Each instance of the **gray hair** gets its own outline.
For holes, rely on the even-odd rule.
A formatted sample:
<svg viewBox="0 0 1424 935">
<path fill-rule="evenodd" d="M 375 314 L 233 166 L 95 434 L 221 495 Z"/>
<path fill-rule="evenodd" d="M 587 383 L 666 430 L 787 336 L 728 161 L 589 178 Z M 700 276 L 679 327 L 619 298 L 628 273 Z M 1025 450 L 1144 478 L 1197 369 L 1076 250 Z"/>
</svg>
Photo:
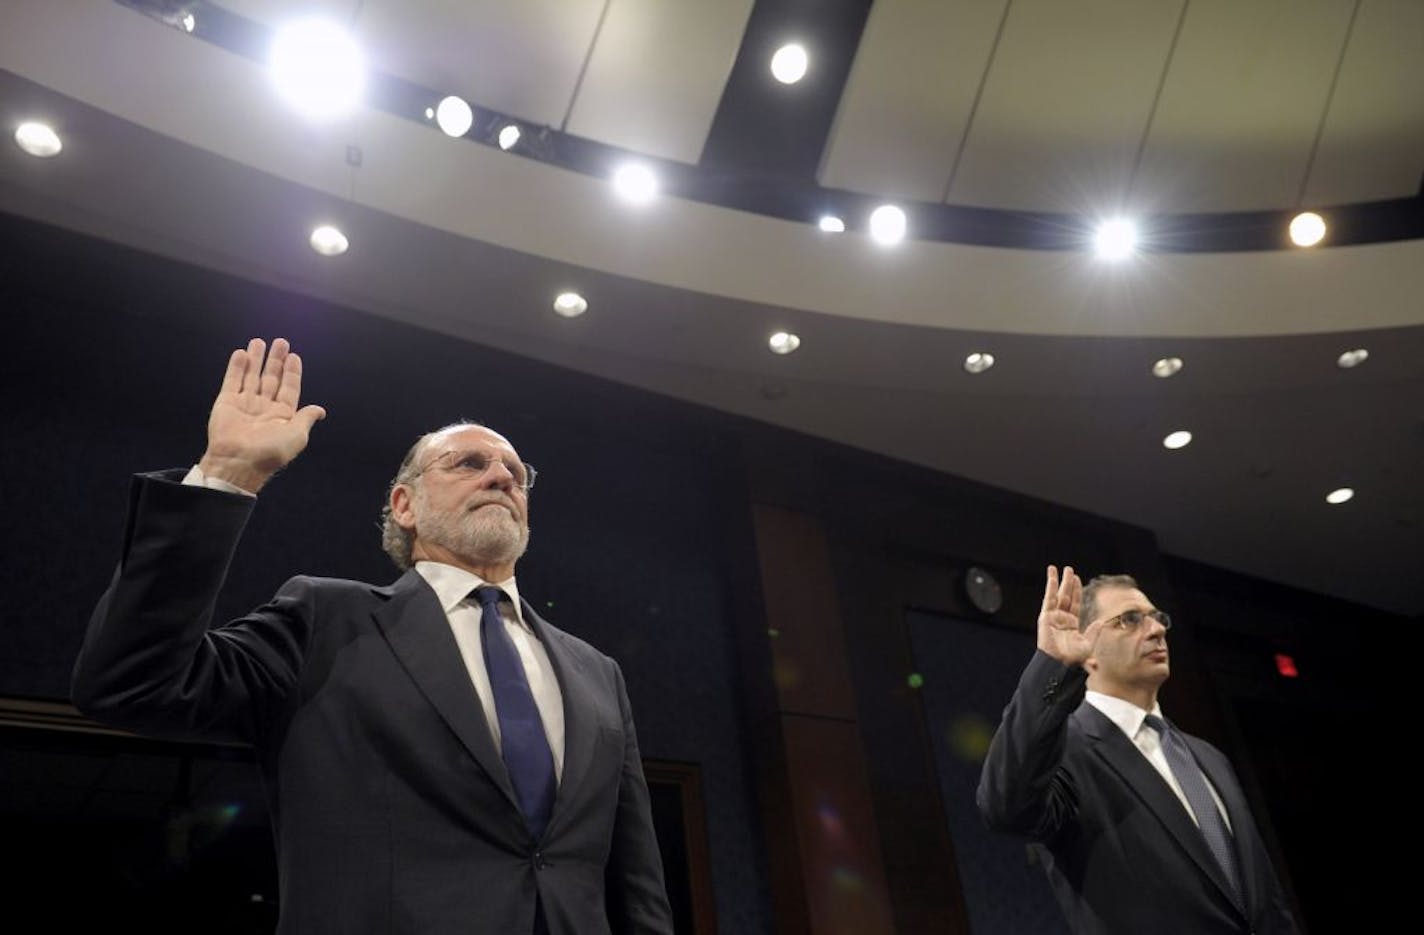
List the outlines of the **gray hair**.
<svg viewBox="0 0 1424 935">
<path fill-rule="evenodd" d="M 1104 589 L 1139 589 L 1139 585 L 1131 575 L 1121 574 L 1112 574 L 1093 577 L 1082 589 L 1079 619 L 1080 630 L 1085 628 L 1096 617 L 1098 593 Z"/>
<path fill-rule="evenodd" d="M 405 571 L 412 568 L 413 534 L 396 522 L 391 510 L 391 496 L 396 487 L 403 485 L 414 486 L 421 472 L 417 464 L 430 439 L 450 431 L 467 428 L 488 428 L 481 423 L 463 420 L 452 423 L 420 436 L 408 450 L 387 489 L 385 502 L 380 513 L 382 538 L 382 548 L 400 570 Z"/>
</svg>

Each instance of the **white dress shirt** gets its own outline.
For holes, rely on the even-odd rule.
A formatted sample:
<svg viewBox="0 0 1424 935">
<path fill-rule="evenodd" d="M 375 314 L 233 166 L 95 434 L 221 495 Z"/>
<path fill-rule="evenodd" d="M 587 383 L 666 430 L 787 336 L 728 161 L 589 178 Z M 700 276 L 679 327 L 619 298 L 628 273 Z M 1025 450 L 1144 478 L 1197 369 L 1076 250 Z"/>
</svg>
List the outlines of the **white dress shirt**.
<svg viewBox="0 0 1424 935">
<path fill-rule="evenodd" d="M 1150 713 L 1162 718 L 1160 706 L 1154 703 L 1153 710 L 1149 712 L 1126 700 L 1091 690 L 1086 692 L 1086 701 L 1115 723 L 1169 785 L 1195 823 L 1201 825 L 1169 765 L 1158 732 L 1144 723 Z M 1216 789 L 1203 770 L 1203 777 L 1209 791 L 1229 830 L 1231 830 L 1229 817 Z"/>
<path fill-rule="evenodd" d="M 434 590 L 451 627 L 497 748 L 502 746 L 501 731 L 483 651 L 481 629 L 482 607 L 470 594 L 475 588 L 488 584 L 500 588 L 509 596 L 510 601 L 500 601 L 499 608 L 508 634 L 520 658 L 542 721 L 554 762 L 556 780 L 561 781 L 565 746 L 564 714 L 561 690 L 546 651 L 530 626 L 523 621 L 515 578 L 498 583 L 486 582 L 466 570 L 437 562 L 423 561 L 416 564 L 416 570 Z M 195 464 L 183 479 L 183 483 L 253 496 L 251 492 L 219 479 L 206 477 Z"/>
<path fill-rule="evenodd" d="M 511 600 L 499 602 L 499 607 L 507 632 L 520 658 L 553 755 L 556 777 L 561 780 L 565 745 L 564 714 L 561 690 L 546 651 L 530 626 L 523 621 L 515 578 L 501 582 L 486 582 L 464 569 L 432 561 L 420 561 L 414 567 L 434 590 L 446 614 L 497 747 L 501 745 L 501 734 L 488 672 L 484 659 L 481 629 L 482 607 L 470 593 L 476 588 L 488 584 L 504 591 Z"/>
</svg>

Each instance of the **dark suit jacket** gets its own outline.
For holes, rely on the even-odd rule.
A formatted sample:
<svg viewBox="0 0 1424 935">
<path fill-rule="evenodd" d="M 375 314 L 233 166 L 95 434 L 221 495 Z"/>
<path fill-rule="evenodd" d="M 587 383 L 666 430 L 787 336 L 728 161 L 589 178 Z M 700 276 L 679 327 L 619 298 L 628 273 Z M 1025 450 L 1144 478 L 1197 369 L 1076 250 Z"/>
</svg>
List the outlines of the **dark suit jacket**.
<svg viewBox="0 0 1424 935">
<path fill-rule="evenodd" d="M 631 712 L 621 672 L 614 661 L 544 621 L 525 603 L 523 613 L 545 647 L 564 696 L 566 759 L 551 822 L 541 841 L 530 836 L 444 613 L 431 587 L 413 570 L 386 588 L 340 579 L 293 578 L 268 604 L 224 626 L 209 629 L 215 601 L 254 499 L 175 483 L 178 474 L 136 478 L 118 574 L 95 611 L 74 673 L 73 694 L 78 708 L 98 720 L 152 735 L 254 744 L 275 826 L 280 884 L 280 931 L 290 933 L 531 933 L 538 899 L 551 934 L 673 931 Z"/>
<path fill-rule="evenodd" d="M 1292 933 L 1297 930 L 1238 781 L 1224 755 L 1205 741 L 1182 734 L 1227 809 L 1244 881 L 1244 907 L 1237 904 L 1200 831 L 1169 785 L 1116 725 L 1084 699 L 1087 675 L 1080 667 L 1069 668 L 1038 651 L 1024 673 L 989 749 L 977 794 L 978 807 L 990 828 L 1018 833 L 1039 842 L 1051 884 L 1074 932 L 1137 935 L 1141 933 Z"/>
</svg>

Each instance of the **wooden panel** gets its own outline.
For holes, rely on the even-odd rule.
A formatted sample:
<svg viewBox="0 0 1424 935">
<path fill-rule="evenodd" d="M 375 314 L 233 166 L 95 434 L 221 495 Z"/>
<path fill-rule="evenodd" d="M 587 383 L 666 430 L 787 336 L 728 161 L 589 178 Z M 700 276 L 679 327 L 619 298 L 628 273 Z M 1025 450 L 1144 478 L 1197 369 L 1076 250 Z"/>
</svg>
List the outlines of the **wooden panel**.
<svg viewBox="0 0 1424 935">
<path fill-rule="evenodd" d="M 833 576 L 823 530 L 816 518 L 764 505 L 754 505 L 754 517 L 774 675 L 780 711 L 854 721 L 855 709 Z"/>
<path fill-rule="evenodd" d="M 880 195 L 936 202 L 941 199 L 1008 0 L 981 0 L 947 3 L 918 0 L 879 0 L 872 8 L 839 108 L 820 175 L 822 185 Z"/>
<path fill-rule="evenodd" d="M 569 117 L 568 132 L 637 151 L 689 163 L 697 163 L 737 52 L 752 4 L 751 0 L 623 0 L 610 4 Z"/>
<path fill-rule="evenodd" d="M 1135 190 L 1140 204 L 1155 210 L 1202 212 L 1286 208 L 1295 204 L 1347 28 L 1351 5 L 1337 0 L 1259 0 L 1250 4 L 1229 0 L 1197 0 L 1189 8 L 1143 158 Z"/>
<path fill-rule="evenodd" d="M 781 719 L 789 773 L 792 778 L 792 799 L 811 931 L 819 935 L 872 935 L 894 932 L 882 854 L 858 730 L 854 724 L 809 717 L 788 716 Z"/>
</svg>

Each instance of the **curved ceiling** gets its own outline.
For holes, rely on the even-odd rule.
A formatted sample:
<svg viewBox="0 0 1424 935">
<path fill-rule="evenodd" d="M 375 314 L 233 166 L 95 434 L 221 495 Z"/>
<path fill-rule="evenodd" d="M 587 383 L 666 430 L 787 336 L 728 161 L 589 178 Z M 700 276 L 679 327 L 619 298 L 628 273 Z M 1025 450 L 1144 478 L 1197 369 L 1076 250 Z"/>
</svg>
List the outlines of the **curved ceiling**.
<svg viewBox="0 0 1424 935">
<path fill-rule="evenodd" d="M 315 128 L 275 103 L 262 67 L 114 4 L 60 4 L 22 3 L 3 47 L 6 68 L 144 128 L 356 204 L 465 237 L 596 270 L 728 298 L 838 316 L 929 327 L 1046 335 L 1245 336 L 1397 327 L 1424 321 L 1418 295 L 1424 241 L 1261 254 L 1147 254 L 1114 266 L 1084 251 L 1046 253 L 910 240 L 894 248 L 880 247 L 861 234 L 827 235 L 811 226 L 669 197 L 641 212 L 613 199 L 605 179 L 562 170 L 484 146 L 458 145 L 431 127 L 369 109 L 344 122 Z M 538 119 L 554 118 L 593 137 L 686 157 L 711 128 L 716 92 L 727 75 L 748 4 L 370 4 L 356 18 L 374 63 L 394 72 L 477 90 Z M 899 17 L 924 16 L 891 2 L 872 7 L 863 55 L 879 68 L 856 61 L 822 171 L 843 185 L 867 181 L 849 167 L 876 161 L 842 155 L 866 144 L 852 142 L 867 93 L 889 107 L 896 88 L 883 76 L 902 74 L 877 50 Z M 1085 163 L 1098 142 L 1078 149 L 1073 142 L 1098 136 L 1091 120 L 1053 146 L 1035 145 L 1037 167 L 990 141 L 961 151 L 958 166 L 984 161 L 1039 183 L 1079 163 L 1082 181 L 1094 176 Z M 1357 169 L 1375 188 L 1342 169 L 1314 185 L 1317 193 L 1398 194 L 1407 174 L 1416 186 L 1424 147 L 1390 147 L 1405 129 L 1371 135 L 1391 157 L 1363 158 Z M 1252 181 L 1296 143 L 1280 136 L 1251 172 L 1222 166 L 1200 198 L 1237 209 L 1278 202 Z M 1013 60 L 1021 44 L 1058 49 L 1064 26 L 1031 4 L 1004 5 L 999 54 Z M 975 119 L 992 123 L 1016 120 L 1044 138 L 1060 131 L 1062 101 L 1051 97 L 1036 110 L 1006 91 L 1002 112 L 992 103 Z M 1192 154 L 1242 121 L 1239 115 L 1191 133 L 1159 115 L 1142 151 L 1156 154 L 1175 133 Z M 1117 27 L 1071 45 L 1082 61 L 1141 46 L 1136 23 L 1128 39 Z M 1022 203 L 1030 189 L 986 183 L 947 191 L 968 200 Z M 254 17 L 276 21 L 285 4 L 248 0 L 232 5 Z M 635 93 L 632 61 L 663 103 L 645 114 L 648 92 Z M 1175 55 L 1161 90 L 1189 81 Z M 1083 93 L 1079 110 L 1124 109 Z M 522 68 L 549 62 L 547 81 L 530 82 Z M 461 56 L 451 35 L 475 37 L 474 52 Z M 1048 80 L 1041 63 L 1027 69 L 1029 85 Z M 93 48 L 96 27 L 120 55 Z M 415 57 L 421 36 L 433 38 L 427 60 Z M 1222 37 L 1218 57 L 1243 52 Z M 359 151 L 360 167 L 347 164 L 351 147 Z M 680 83 L 653 80 L 667 73 L 682 75 Z M 1424 128 L 1417 106 L 1408 112 L 1419 130 Z M 628 127 L 628 113 L 641 114 L 638 130 Z M 1365 42 L 1357 25 L 1348 49 Z M 923 118 L 929 101 L 907 107 Z M 1237 149 L 1257 134 L 1237 133 Z M 861 85 L 888 85 L 877 92 L 855 90 Z M 1392 76 L 1404 63 L 1376 69 Z M 1147 5 L 1118 3 L 1118 13 Z M 1319 23 L 1307 31 L 1335 36 Z M 1380 106 L 1376 119 L 1398 116 Z M 1357 302 L 1367 288 L 1376 301 Z"/>
<path fill-rule="evenodd" d="M 372 108 L 339 125 L 311 126 L 279 106 L 259 65 L 113 2 L 10 0 L 0 41 L 0 109 L 7 124 L 40 115 L 56 123 L 67 144 L 59 159 L 32 160 L 6 141 L 0 156 L 0 209 L 365 310 L 430 329 L 1135 523 L 1155 532 L 1168 552 L 1409 613 L 1424 612 L 1416 558 L 1424 549 L 1424 239 L 1277 252 L 1152 254 L 1109 266 L 1086 254 L 913 241 L 883 249 L 858 232 L 828 237 L 810 225 L 667 196 L 641 211 L 617 201 L 602 178 L 443 136 L 433 126 Z M 1202 204 L 1244 210 L 1304 189 L 1313 197 L 1412 197 L 1424 158 L 1424 114 L 1406 91 L 1424 85 L 1424 6 L 1406 2 L 1206 3 L 1083 2 L 1095 16 L 1066 24 L 1050 2 L 879 3 L 866 4 L 824 118 L 815 182 L 1011 207 L 1021 198 L 1055 211 L 1094 191 L 1090 166 L 1103 139 L 1140 151 L 1139 190 L 1177 164 Z M 796 4 L 652 0 L 498 3 L 372 1 L 321 5 L 354 20 L 383 70 L 535 121 L 721 174 L 749 147 L 744 112 L 731 106 L 752 38 L 777 35 L 769 14 Z M 1282 83 L 1269 74 L 1306 48 L 1334 49 L 1327 82 Z M 1145 106 L 1110 74 L 1090 65 L 1120 58 L 1157 77 L 1148 118 L 1125 120 Z M 310 252 L 305 235 L 317 220 L 337 220 L 351 237 L 351 252 L 333 261 Z M 589 298 L 589 314 L 567 321 L 548 309 L 554 293 L 572 286 Z M 780 328 L 800 333 L 803 348 L 786 358 L 769 354 L 765 336 Z M 226 6 L 258 21 L 274 20 L 282 4 L 245 0 Z M 1170 353 L 1188 361 L 1179 377 L 1153 380 L 1150 362 Z M 1199 102 L 1234 89 L 1240 97 L 1214 124 Z M 977 377 L 960 366 L 969 351 L 992 351 L 999 364 Z M 1362 492 L 1345 510 L 1324 506 L 1324 492 L 1348 483 Z M 1334 358 L 1355 345 L 1371 348 L 1367 365 L 1342 371 Z M 1168 454 L 1160 438 L 1181 427 L 1197 433 L 1191 447 Z M 908 167 L 900 183 L 887 181 L 890 164 Z M 1294 180 L 1263 189 L 1265 174 Z"/>
</svg>

